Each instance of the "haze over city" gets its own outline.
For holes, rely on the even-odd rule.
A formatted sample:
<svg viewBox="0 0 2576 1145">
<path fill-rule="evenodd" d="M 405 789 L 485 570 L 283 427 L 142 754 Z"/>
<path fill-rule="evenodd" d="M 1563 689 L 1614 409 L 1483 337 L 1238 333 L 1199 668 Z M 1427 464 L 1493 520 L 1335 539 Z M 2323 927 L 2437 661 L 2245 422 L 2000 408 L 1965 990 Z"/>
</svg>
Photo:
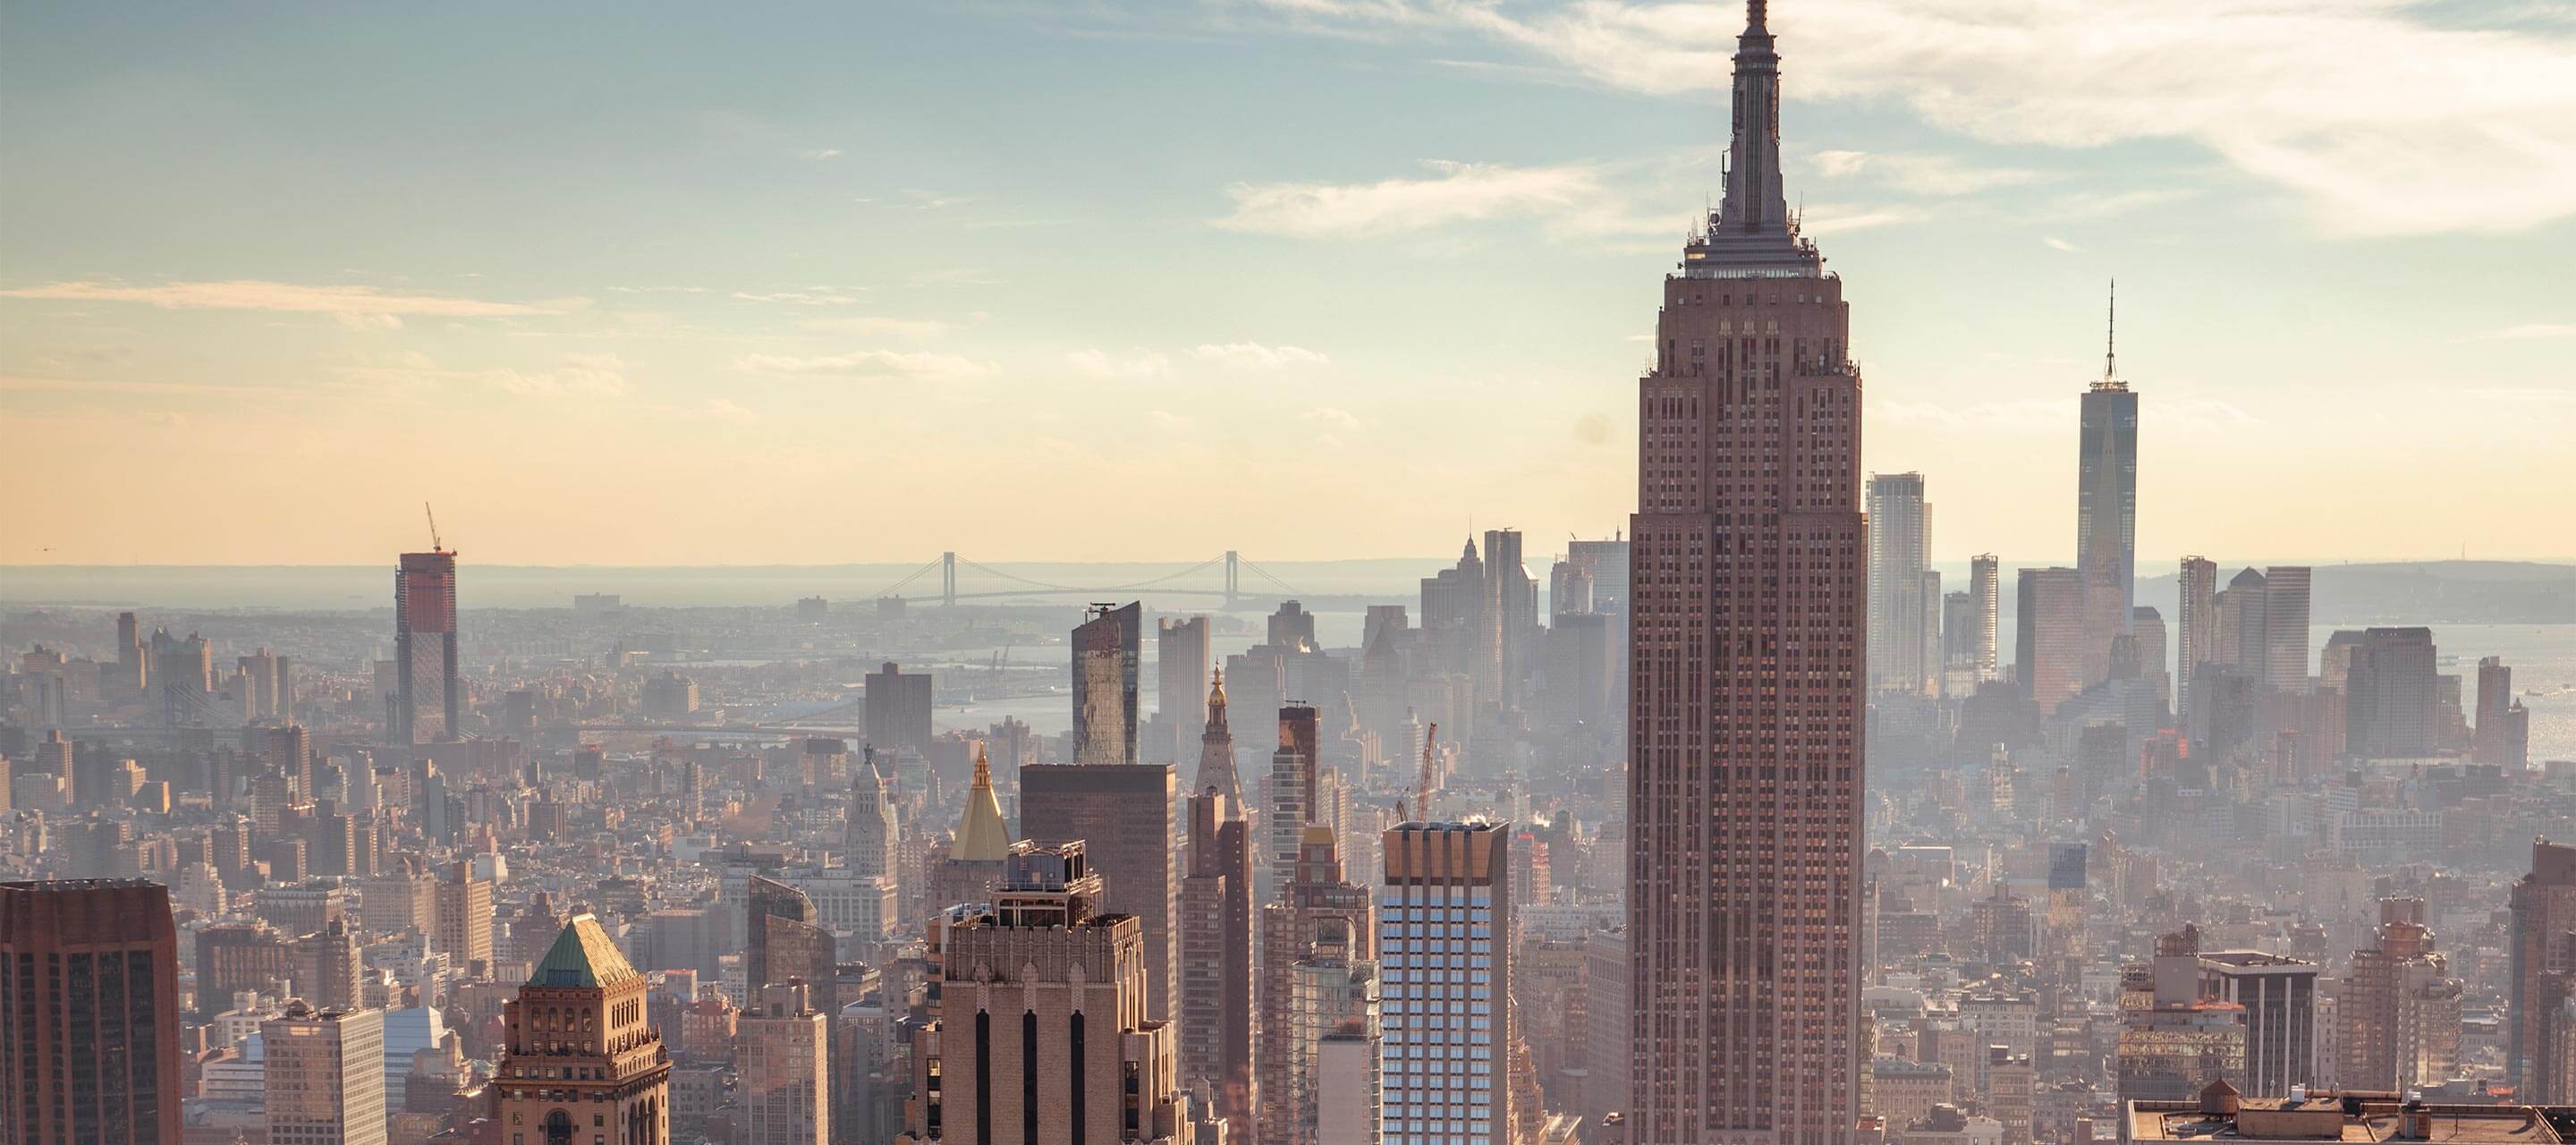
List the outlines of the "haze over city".
<svg viewBox="0 0 2576 1145">
<path fill-rule="evenodd" d="M 9 16 L 0 273 L 0 430 L 51 492 L 14 505 L 0 563 L 363 564 L 418 537 L 410 506 L 434 498 L 479 559 L 516 565 L 917 562 L 946 547 L 1006 560 L 1199 559 L 1225 547 L 1279 559 L 1438 555 L 1477 524 L 1606 536 L 1628 504 L 1652 273 L 1719 185 L 1728 6 L 1388 3 L 865 5 L 738 15 L 696 6 L 278 10 L 22 4 Z M 2144 408 L 2139 550 L 2162 562 L 2203 549 L 2314 559 L 2576 556 L 2555 446 L 2576 430 L 2568 366 L 2576 340 L 2576 35 L 2562 6 L 2496 3 L 1889 4 L 1819 0 L 1779 11 L 1782 35 L 1831 48 L 1789 62 L 1784 157 L 1806 225 L 1856 287 L 1855 343 L 1871 376 L 1865 470 L 1933 473 L 1946 521 L 1935 556 L 2062 554 L 2064 503 L 2075 392 L 2099 370 L 2105 283 L 2122 280 L 2124 368 L 2158 397 Z M 1090 495 L 1147 511 L 1081 512 Z"/>
<path fill-rule="evenodd" d="M 2556 1145 L 2576 1142 L 2576 580 L 2565 442 L 2576 427 L 2576 7 L 2518 2 L 2009 0 L 1280 0 L 1102 3 L 0 7 L 0 450 L 16 474 L 0 545 L 0 1141 L 49 1145 Z"/>
</svg>

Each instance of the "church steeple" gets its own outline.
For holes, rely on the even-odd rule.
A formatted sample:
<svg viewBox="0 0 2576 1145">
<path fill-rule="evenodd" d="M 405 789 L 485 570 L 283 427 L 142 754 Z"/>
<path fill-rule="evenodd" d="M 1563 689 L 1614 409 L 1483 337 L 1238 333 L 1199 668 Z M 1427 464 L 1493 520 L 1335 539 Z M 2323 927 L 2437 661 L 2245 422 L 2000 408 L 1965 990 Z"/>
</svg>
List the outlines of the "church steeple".
<svg viewBox="0 0 2576 1145">
<path fill-rule="evenodd" d="M 1766 25 L 1767 0 L 1749 0 L 1746 30 L 1740 35 L 1734 62 L 1732 135 L 1723 201 L 1714 228 L 1733 234 L 1789 234 L 1789 221 L 1780 164 L 1779 99 L 1780 95 L 1779 58 Z"/>
</svg>

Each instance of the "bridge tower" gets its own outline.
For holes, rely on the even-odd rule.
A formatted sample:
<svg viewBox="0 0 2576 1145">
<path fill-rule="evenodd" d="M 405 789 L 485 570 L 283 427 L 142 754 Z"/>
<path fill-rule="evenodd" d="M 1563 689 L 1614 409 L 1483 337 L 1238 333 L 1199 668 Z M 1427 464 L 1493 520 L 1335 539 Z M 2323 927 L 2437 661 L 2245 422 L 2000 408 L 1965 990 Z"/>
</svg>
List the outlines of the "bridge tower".
<svg viewBox="0 0 2576 1145">
<path fill-rule="evenodd" d="M 942 607 L 954 607 L 957 599 L 957 576 L 956 572 L 957 556 L 954 551 L 944 551 L 941 557 L 942 589 Z"/>
<path fill-rule="evenodd" d="M 1237 605 L 1239 593 L 1239 553 L 1234 550 L 1227 550 L 1224 555 L 1224 583 L 1225 607 L 1230 610 Z"/>
</svg>

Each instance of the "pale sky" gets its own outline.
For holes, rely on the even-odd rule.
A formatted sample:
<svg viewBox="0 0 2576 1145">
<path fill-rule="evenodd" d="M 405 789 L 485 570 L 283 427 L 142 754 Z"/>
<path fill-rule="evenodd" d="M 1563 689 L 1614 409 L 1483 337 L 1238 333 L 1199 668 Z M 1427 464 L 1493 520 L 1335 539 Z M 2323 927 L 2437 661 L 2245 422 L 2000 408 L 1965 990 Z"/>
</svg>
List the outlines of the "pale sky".
<svg viewBox="0 0 2576 1145">
<path fill-rule="evenodd" d="M 1623 527 L 1633 504 L 1634 394 L 1663 274 L 1717 183 L 1727 65 L 1742 6 L 1524 0 L 1014 3 L 9 6 L 0 10 L 0 449 L 11 474 L 0 563 L 378 563 L 425 542 L 418 502 L 433 500 L 449 542 L 490 564 L 923 561 L 949 548 L 983 559 L 1303 559 L 1448 553 L 1469 525 L 1525 528 L 1533 555 Z M 2072 553 L 2076 394 L 2101 371 L 2104 282 L 2120 280 L 2120 371 L 2143 396 L 2140 560 L 2150 575 L 2184 552 L 2351 557 L 2576 557 L 2576 4 L 2560 0 L 1773 0 L 1785 76 L 1789 190 L 1844 283 L 1866 382 L 1868 468 L 1927 473 L 1936 555 Z"/>
</svg>

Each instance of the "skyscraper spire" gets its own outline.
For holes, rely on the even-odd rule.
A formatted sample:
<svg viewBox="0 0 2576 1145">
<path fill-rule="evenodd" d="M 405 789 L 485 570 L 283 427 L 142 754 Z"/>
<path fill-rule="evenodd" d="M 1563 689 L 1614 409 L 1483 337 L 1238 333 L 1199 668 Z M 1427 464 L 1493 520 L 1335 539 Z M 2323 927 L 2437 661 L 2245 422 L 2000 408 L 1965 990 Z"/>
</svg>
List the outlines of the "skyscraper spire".
<svg viewBox="0 0 2576 1145">
<path fill-rule="evenodd" d="M 1766 0 L 1748 0 L 1747 27 L 1740 37 L 1734 61 L 1732 140 L 1728 155 L 1725 189 L 1716 225 L 1731 234 L 1788 235 L 1789 220 L 1780 165 L 1778 56 L 1766 24 Z"/>
<path fill-rule="evenodd" d="M 1231 807 L 1241 809 L 1243 796 L 1234 762 L 1228 715 L 1228 701 L 1222 685 L 1222 668 L 1213 670 L 1202 742 L 1202 753 L 1194 783 L 1197 790 L 1214 789 L 1226 797 Z"/>
<path fill-rule="evenodd" d="M 2107 325 L 2106 326 L 2106 362 L 2104 379 L 2106 383 L 2116 380 L 2116 278 L 2110 281 Z"/>
</svg>

